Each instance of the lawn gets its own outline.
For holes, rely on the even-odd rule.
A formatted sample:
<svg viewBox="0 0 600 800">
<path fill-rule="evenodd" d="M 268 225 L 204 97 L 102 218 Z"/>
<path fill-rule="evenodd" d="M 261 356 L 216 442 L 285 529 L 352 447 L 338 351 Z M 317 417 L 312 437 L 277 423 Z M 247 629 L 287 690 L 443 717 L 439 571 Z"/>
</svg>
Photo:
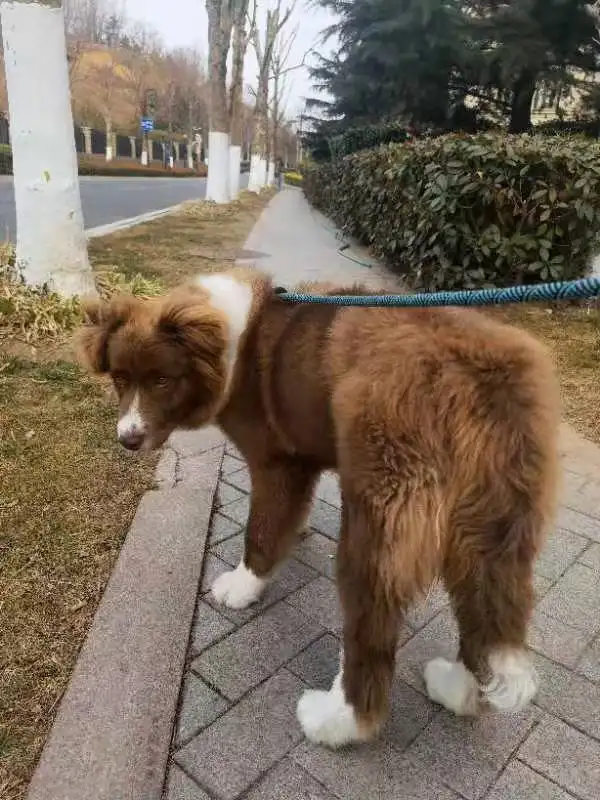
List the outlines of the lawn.
<svg viewBox="0 0 600 800">
<path fill-rule="evenodd" d="M 60 334 L 60 320 L 70 322 L 77 317 L 77 308 L 69 306 L 59 312 L 53 305 L 37 308 L 38 299 L 18 296 L 23 324 L 21 329 L 8 318 L 17 301 L 0 278 L 0 797 L 4 800 L 21 800 L 83 641 L 142 493 L 152 486 L 156 456 L 131 457 L 115 443 L 115 412 L 111 389 L 105 381 L 86 376 L 76 362 L 70 337 Z M 239 202 L 220 208 L 197 202 L 178 214 L 90 242 L 90 255 L 103 287 L 121 285 L 140 291 L 167 287 L 194 273 L 217 271 L 231 265 L 269 196 L 244 195 Z"/>
</svg>

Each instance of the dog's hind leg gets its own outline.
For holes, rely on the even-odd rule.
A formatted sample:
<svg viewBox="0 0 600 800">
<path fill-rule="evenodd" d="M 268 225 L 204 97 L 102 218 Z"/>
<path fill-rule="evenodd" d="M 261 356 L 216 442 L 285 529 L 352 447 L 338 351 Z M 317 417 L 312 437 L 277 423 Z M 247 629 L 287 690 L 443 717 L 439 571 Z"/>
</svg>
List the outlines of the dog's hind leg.
<svg viewBox="0 0 600 800">
<path fill-rule="evenodd" d="M 218 577 L 213 584 L 212 593 L 217 601 L 231 608 L 241 609 L 250 605 L 259 599 L 272 573 L 288 554 L 295 543 L 297 535 L 307 516 L 318 473 L 298 461 L 286 459 L 264 465 L 250 465 L 252 486 L 250 513 L 246 531 L 244 556 L 236 568 Z"/>
<path fill-rule="evenodd" d="M 419 554 L 412 544 L 416 535 L 419 539 L 423 529 L 419 513 L 410 513 L 417 505 L 411 501 L 404 503 L 392 502 L 388 508 L 380 508 L 363 498 L 350 497 L 344 490 L 341 535 L 337 558 L 339 591 L 344 618 L 343 649 L 340 655 L 339 673 L 329 691 L 306 691 L 298 703 L 298 719 L 308 739 L 332 747 L 369 739 L 377 734 L 387 715 L 390 689 L 393 680 L 398 633 L 405 609 L 410 605 L 419 588 L 415 579 L 419 567 L 413 566 Z"/>
<path fill-rule="evenodd" d="M 449 558 L 444 575 L 460 630 L 460 647 L 457 663 L 435 658 L 425 666 L 425 680 L 430 697 L 458 715 L 477 713 L 479 709 L 486 706 L 498 711 L 515 712 L 526 706 L 537 691 L 537 677 L 526 649 L 527 628 L 534 604 L 533 581 L 533 563 L 535 554 L 531 544 L 538 536 L 534 514 L 525 514 L 520 518 L 492 522 L 480 542 L 506 541 L 506 546 L 486 550 L 484 544 L 470 562 Z"/>
</svg>

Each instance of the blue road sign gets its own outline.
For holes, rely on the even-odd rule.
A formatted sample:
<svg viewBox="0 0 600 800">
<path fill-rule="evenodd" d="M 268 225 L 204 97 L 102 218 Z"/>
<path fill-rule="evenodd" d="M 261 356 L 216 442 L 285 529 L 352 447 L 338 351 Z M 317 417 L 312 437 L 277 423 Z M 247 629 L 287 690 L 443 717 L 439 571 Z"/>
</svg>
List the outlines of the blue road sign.
<svg viewBox="0 0 600 800">
<path fill-rule="evenodd" d="M 141 121 L 141 129 L 146 133 L 152 132 L 154 129 L 154 120 L 145 116 Z"/>
</svg>

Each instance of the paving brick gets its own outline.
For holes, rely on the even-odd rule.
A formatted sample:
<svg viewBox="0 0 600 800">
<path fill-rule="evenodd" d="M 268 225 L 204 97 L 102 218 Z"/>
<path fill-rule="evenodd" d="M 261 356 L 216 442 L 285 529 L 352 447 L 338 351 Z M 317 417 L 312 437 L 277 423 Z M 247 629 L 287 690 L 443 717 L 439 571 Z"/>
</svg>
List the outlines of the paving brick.
<svg viewBox="0 0 600 800">
<path fill-rule="evenodd" d="M 245 550 L 245 532 L 241 532 L 218 543 L 214 544 L 211 543 L 211 552 L 216 556 L 228 564 L 233 567 L 237 566 L 243 557 Z"/>
<path fill-rule="evenodd" d="M 189 739 L 199 731 L 207 726 L 226 710 L 228 706 L 227 702 L 195 675 L 188 673 L 185 679 L 181 697 L 176 732 L 176 747 L 182 742 Z"/>
<path fill-rule="evenodd" d="M 199 655 L 191 665 L 192 670 L 205 679 L 231 701 L 236 700 L 319 637 L 324 631 L 320 626 L 283 601 Z"/>
<path fill-rule="evenodd" d="M 596 683 L 600 683 L 600 637 L 592 643 L 586 649 L 582 655 L 577 667 L 577 671 L 586 678 Z"/>
<path fill-rule="evenodd" d="M 538 574 L 534 574 L 534 578 L 533 583 L 534 588 L 535 602 L 538 603 L 545 595 L 551 587 L 553 585 L 553 581 Z"/>
<path fill-rule="evenodd" d="M 274 574 L 274 580 L 283 587 L 286 592 L 293 592 L 306 585 L 317 577 L 317 572 L 309 566 L 296 559 L 292 558 L 286 561 Z"/>
<path fill-rule="evenodd" d="M 599 572 L 600 572 L 600 544 L 594 543 L 584 552 L 579 557 L 579 562 Z"/>
<path fill-rule="evenodd" d="M 227 440 L 226 439 L 225 448 L 225 453 L 235 458 L 244 462 L 244 457 L 234 444 Z"/>
<path fill-rule="evenodd" d="M 581 676 L 566 669 L 560 665 L 536 654 L 534 661 L 540 678 L 540 687 L 535 699 L 535 704 L 576 727 L 589 735 L 600 738 L 600 687 Z"/>
<path fill-rule="evenodd" d="M 314 533 L 301 540 L 295 551 L 297 558 L 313 567 L 322 574 L 331 579 L 335 579 L 335 557 L 337 549 L 337 543 L 319 533 Z"/>
<path fill-rule="evenodd" d="M 190 651 L 192 655 L 196 655 L 232 631 L 236 627 L 233 623 L 200 599 L 197 605 L 195 620 L 192 629 L 190 644 Z"/>
<path fill-rule="evenodd" d="M 220 480 L 217 490 L 215 501 L 215 507 L 220 508 L 245 497 L 245 494 L 233 486 L 228 484 Z"/>
<path fill-rule="evenodd" d="M 600 783 L 600 743 L 586 736 L 560 721 L 546 716 L 521 747 L 518 753 L 519 757 L 535 770 L 583 800 L 597 800 Z"/>
<path fill-rule="evenodd" d="M 225 479 L 226 482 L 244 493 L 249 493 L 251 490 L 251 480 L 249 471 L 245 468 L 228 475 Z"/>
<path fill-rule="evenodd" d="M 537 561 L 535 569 L 537 573 L 555 582 L 588 546 L 589 540 L 567 530 L 557 529 L 550 536 L 544 548 Z"/>
<path fill-rule="evenodd" d="M 424 696 L 402 680 L 396 679 L 392 686 L 390 694 L 390 706 L 389 715 L 379 739 L 388 742 L 399 750 L 403 750 L 410 745 L 431 721 L 435 712 L 434 707 Z"/>
<path fill-rule="evenodd" d="M 246 800 L 336 800 L 335 796 L 316 781 L 301 767 L 287 756 L 269 772 L 246 796 Z"/>
<path fill-rule="evenodd" d="M 301 740 L 302 734 L 295 717 L 295 707 L 302 688 L 300 681 L 289 673 L 283 670 L 246 697 L 176 754 L 175 760 L 196 780 L 221 800 L 233 800 L 285 755 Z"/>
<path fill-rule="evenodd" d="M 537 773 L 521 762 L 516 760 L 509 763 L 499 779 L 487 796 L 486 800 L 573 800 L 572 796 L 568 794 L 558 786 Z"/>
<path fill-rule="evenodd" d="M 600 520 L 570 508 L 560 507 L 557 517 L 557 526 L 597 542 L 600 542 Z"/>
<path fill-rule="evenodd" d="M 210 797 L 190 778 L 174 763 L 170 768 L 164 800 L 210 800 Z"/>
<path fill-rule="evenodd" d="M 204 596 L 205 602 L 217 610 L 226 617 L 238 627 L 246 623 L 260 615 L 264 611 L 285 598 L 287 592 L 283 585 L 273 580 L 268 583 L 266 588 L 257 602 L 243 609 L 232 609 L 220 604 L 216 601 L 211 593 Z M 227 564 L 227 569 L 230 570 L 231 566 Z"/>
<path fill-rule="evenodd" d="M 288 602 L 310 617 L 317 621 L 325 628 L 334 633 L 338 633 L 342 630 L 343 622 L 336 586 L 332 581 L 321 576 L 289 596 Z"/>
<path fill-rule="evenodd" d="M 339 666 L 340 640 L 328 633 L 320 638 L 296 656 L 286 667 L 311 687 L 321 689 L 329 689 L 338 671 Z"/>
<path fill-rule="evenodd" d="M 193 430 L 189 431 L 179 430 L 175 431 L 170 437 L 168 441 L 168 446 L 183 457 L 196 456 L 213 449 L 224 444 L 225 440 L 222 433 L 215 427 L 210 426 L 199 430 Z"/>
<path fill-rule="evenodd" d="M 399 753 L 388 743 L 376 741 L 353 749 L 332 752 L 307 742 L 302 744 L 292 752 L 291 757 L 333 793 L 344 800 L 360 800 L 386 798 L 404 800 L 458 800 L 457 795 L 433 777 L 423 772 L 405 756 Z"/>
<path fill-rule="evenodd" d="M 245 526 L 248 520 L 250 508 L 250 499 L 247 495 L 243 495 L 241 498 L 234 502 L 229 504 L 222 509 L 221 513 L 227 517 L 240 525 Z"/>
<path fill-rule="evenodd" d="M 317 486 L 315 494 L 317 498 L 339 509 L 342 503 L 339 481 L 337 474 L 330 472 L 326 472 L 321 475 L 320 481 Z"/>
<path fill-rule="evenodd" d="M 172 489 L 175 485 L 177 481 L 177 469 L 178 455 L 172 448 L 165 447 L 162 452 L 160 459 L 155 469 L 154 478 L 158 489 Z"/>
<path fill-rule="evenodd" d="M 433 658 L 440 657 L 455 659 L 458 651 L 458 631 L 455 619 L 449 609 L 445 609 L 424 628 L 410 639 L 407 643 L 400 647 L 397 654 L 396 675 L 421 692 L 425 692 L 425 687 L 423 679 L 423 670 L 426 663 Z"/>
<path fill-rule="evenodd" d="M 419 630 L 426 626 L 440 611 L 448 605 L 449 601 L 449 596 L 440 584 L 435 584 L 431 589 L 426 598 L 417 603 L 407 614 L 406 619 L 409 625 L 415 630 Z"/>
<path fill-rule="evenodd" d="M 573 668 L 591 639 L 591 635 L 568 625 L 553 617 L 547 615 L 537 609 L 530 624 L 529 631 L 529 644 L 533 649 L 552 660 L 569 667 Z"/>
<path fill-rule="evenodd" d="M 424 774 L 434 774 L 452 788 L 470 800 L 481 798 L 494 782 L 513 751 L 523 740 L 540 717 L 540 711 L 532 706 L 520 713 L 511 715 L 489 714 L 475 718 L 457 717 L 445 711 L 440 712 L 406 752 L 412 761 L 420 766 Z"/>
<path fill-rule="evenodd" d="M 582 513 L 594 517 L 599 517 L 600 513 L 600 483 L 592 480 L 587 480 L 576 486 L 574 481 L 571 491 L 565 493 L 564 505 L 569 507 Z"/>
<path fill-rule="evenodd" d="M 307 526 L 333 540 L 339 540 L 340 517 L 339 510 L 328 504 L 318 499 L 313 502 L 310 514 L 308 519 Z"/>
<path fill-rule="evenodd" d="M 221 470 L 221 475 L 225 477 L 231 476 L 236 472 L 243 468 L 244 468 L 245 464 L 243 460 L 238 459 L 226 454 L 223 460 Z"/>
<path fill-rule="evenodd" d="M 215 579 L 225 572 L 229 571 L 231 569 L 230 565 L 210 553 L 205 555 L 203 566 L 203 571 L 200 588 L 201 593 L 209 592 Z"/>
<path fill-rule="evenodd" d="M 211 526 L 208 541 L 211 548 L 217 544 L 238 534 L 243 531 L 242 526 L 219 513 L 213 513 L 211 521 Z"/>
<path fill-rule="evenodd" d="M 540 602 L 538 608 L 544 613 L 555 618 L 572 627 L 593 634 L 600 631 L 600 592 L 598 588 L 598 576 L 595 571 L 581 564 L 577 563 L 570 567 L 561 579 L 551 588 Z"/>
</svg>

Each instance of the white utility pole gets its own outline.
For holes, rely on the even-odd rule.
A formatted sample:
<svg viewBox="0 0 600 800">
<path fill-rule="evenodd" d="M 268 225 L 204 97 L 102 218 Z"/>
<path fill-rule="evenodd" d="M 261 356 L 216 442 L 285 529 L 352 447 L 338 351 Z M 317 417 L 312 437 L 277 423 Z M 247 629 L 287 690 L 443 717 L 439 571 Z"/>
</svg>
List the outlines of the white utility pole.
<svg viewBox="0 0 600 800">
<path fill-rule="evenodd" d="M 17 264 L 28 284 L 44 285 L 65 296 L 95 293 L 95 285 L 88 259 L 79 189 L 78 168 L 71 107 L 62 0 L 1 0 L 0 4 L 12 150 L 17 223 Z"/>
</svg>

